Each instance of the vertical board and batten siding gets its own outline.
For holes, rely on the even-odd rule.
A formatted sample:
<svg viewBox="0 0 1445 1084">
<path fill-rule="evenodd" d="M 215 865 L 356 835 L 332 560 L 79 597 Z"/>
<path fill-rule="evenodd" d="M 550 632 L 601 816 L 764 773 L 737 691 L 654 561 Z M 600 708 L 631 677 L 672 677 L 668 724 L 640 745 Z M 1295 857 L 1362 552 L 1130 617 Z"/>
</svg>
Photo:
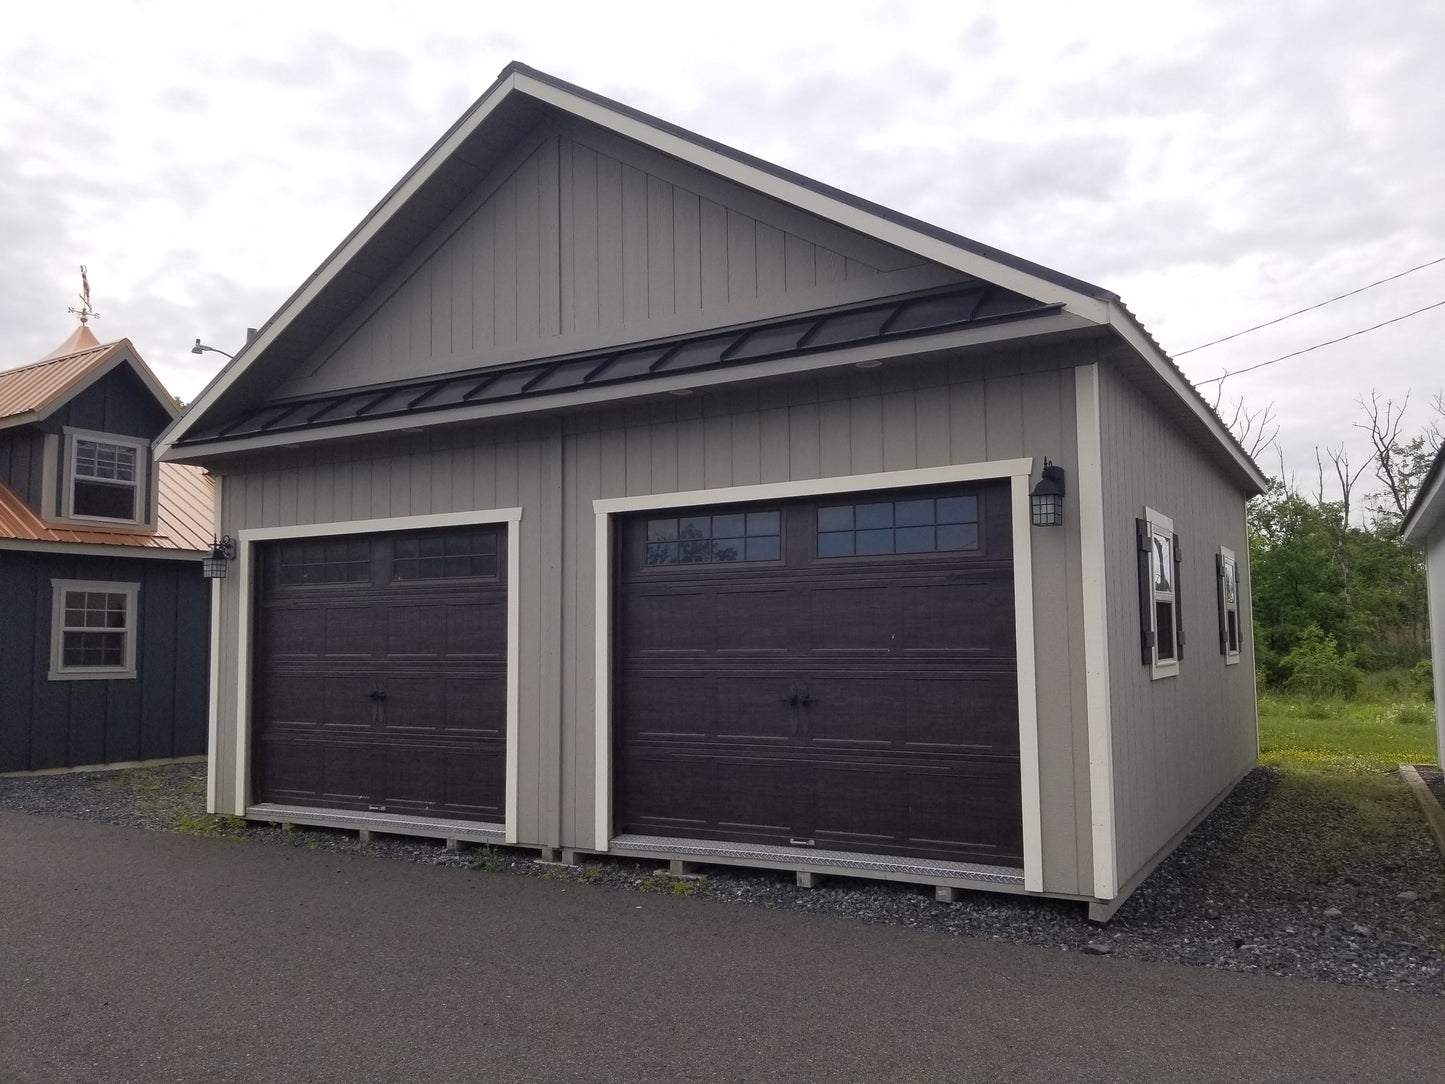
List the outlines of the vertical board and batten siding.
<svg viewBox="0 0 1445 1084">
<path fill-rule="evenodd" d="M 244 464 L 231 464 L 221 489 L 220 526 L 232 535 L 243 529 L 391 519 L 445 513 L 522 507 L 518 544 L 510 550 L 519 563 L 520 643 L 519 703 L 520 707 L 518 839 L 533 844 L 556 838 L 559 832 L 554 766 L 558 759 L 556 720 L 561 686 L 558 664 L 561 523 L 557 515 L 560 489 L 560 450 L 554 424 L 540 423 L 513 427 L 456 429 L 420 436 L 403 436 L 340 448 L 293 451 Z M 244 767 L 246 750 L 237 749 L 238 623 L 241 577 L 233 575 L 222 581 L 218 681 L 217 812 L 243 813 L 231 782 Z"/>
<path fill-rule="evenodd" d="M 1100 387 L 1107 596 L 1113 772 L 1118 882 L 1125 885 L 1172 837 L 1255 762 L 1257 755 L 1252 617 L 1248 610 L 1246 497 L 1241 488 L 1181 432 L 1174 421 L 1110 366 L 1100 365 Z M 1178 675 L 1151 681 L 1150 667 L 1141 662 L 1135 521 L 1147 506 L 1172 519 L 1183 559 L 1178 587 L 1186 640 Z M 1242 639 L 1239 663 L 1228 667 L 1219 649 L 1215 557 L 1222 544 L 1240 559 Z"/>
<path fill-rule="evenodd" d="M 311 394 L 470 367 L 627 342 L 891 293 L 963 277 L 937 268 L 927 277 L 896 281 L 890 273 L 922 268 L 920 258 L 713 178 L 623 140 L 596 132 L 587 140 L 556 132 L 541 138 L 517 161 L 508 161 L 436 235 L 379 287 L 371 299 L 277 392 L 277 396 Z"/>
<path fill-rule="evenodd" d="M 24 428 L 0 434 L 0 479 L 19 495 L 30 507 L 37 510 L 42 507 L 44 490 L 44 434 L 32 428 Z"/>
<path fill-rule="evenodd" d="M 1061 359 L 1056 349 L 1002 354 L 985 364 L 929 362 L 905 369 L 827 377 L 766 390 L 724 392 L 570 419 L 564 447 L 565 505 L 564 623 L 563 846 L 591 847 L 594 825 L 595 564 L 592 503 L 595 499 L 659 494 L 1027 457 L 1067 462 L 1076 454 L 1073 357 Z M 1082 654 L 1077 522 L 1073 520 L 1061 531 L 1033 531 L 1033 584 L 1043 811 L 1043 862 L 1046 892 L 1088 894 L 1091 883 L 1087 744 Z"/>
<path fill-rule="evenodd" d="M 8 646 L 0 655 L 0 773 L 199 755 L 206 751 L 209 589 L 196 562 L 30 553 L 0 550 L 0 597 L 8 600 L 0 620 L 0 639 Z M 110 680 L 50 680 L 54 580 L 102 581 L 139 584 L 135 677 Z"/>
</svg>

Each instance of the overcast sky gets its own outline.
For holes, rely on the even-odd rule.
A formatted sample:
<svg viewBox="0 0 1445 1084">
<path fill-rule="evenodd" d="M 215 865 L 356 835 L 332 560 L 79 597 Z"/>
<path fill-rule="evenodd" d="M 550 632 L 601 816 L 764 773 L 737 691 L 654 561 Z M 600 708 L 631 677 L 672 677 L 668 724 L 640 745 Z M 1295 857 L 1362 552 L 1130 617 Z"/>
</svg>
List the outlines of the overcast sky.
<svg viewBox="0 0 1445 1084">
<path fill-rule="evenodd" d="M 9 9 L 0 45 L 0 368 L 35 361 L 72 332 L 80 263 L 88 266 L 100 340 L 129 337 L 173 393 L 192 400 L 223 360 L 188 352 L 195 339 L 234 353 L 418 158 L 515 59 L 818 179 L 1115 291 L 1172 355 L 1445 255 L 1445 0 L 1051 3 L 603 4 L 363 3 L 132 4 L 83 2 Z M 1357 441 L 1361 396 L 1411 397 L 1411 418 L 1423 425 L 1430 396 L 1445 387 L 1445 307 L 1224 382 L 1224 399 L 1276 411 L 1287 464 L 1312 485 L 1314 446 Z M 1445 262 L 1275 326 L 1177 359 L 1197 383 L 1445 301 Z"/>
</svg>

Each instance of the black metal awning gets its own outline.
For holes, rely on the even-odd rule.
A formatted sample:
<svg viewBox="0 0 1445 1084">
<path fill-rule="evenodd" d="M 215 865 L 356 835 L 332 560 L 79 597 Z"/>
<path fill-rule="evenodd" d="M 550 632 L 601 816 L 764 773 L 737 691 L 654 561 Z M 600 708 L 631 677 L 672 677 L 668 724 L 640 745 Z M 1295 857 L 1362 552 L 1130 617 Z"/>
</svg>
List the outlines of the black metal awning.
<svg viewBox="0 0 1445 1084">
<path fill-rule="evenodd" d="M 454 373 L 312 397 L 266 402 L 191 433 L 180 444 L 188 446 L 255 435 L 294 431 L 388 417 L 406 417 L 473 405 L 542 398 L 565 392 L 638 383 L 682 373 L 748 366 L 759 362 L 858 347 L 1044 314 L 1060 308 L 990 284 L 976 281 L 960 286 L 938 289 L 763 323 L 580 355 L 575 354 L 505 367 Z"/>
</svg>

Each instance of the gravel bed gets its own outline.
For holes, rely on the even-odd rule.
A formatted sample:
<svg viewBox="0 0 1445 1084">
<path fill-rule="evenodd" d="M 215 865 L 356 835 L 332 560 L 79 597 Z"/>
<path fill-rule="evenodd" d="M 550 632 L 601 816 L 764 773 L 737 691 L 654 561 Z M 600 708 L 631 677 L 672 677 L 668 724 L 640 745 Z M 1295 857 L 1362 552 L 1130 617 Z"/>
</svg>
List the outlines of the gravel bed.
<svg viewBox="0 0 1445 1084">
<path fill-rule="evenodd" d="M 354 833 L 327 829 L 283 829 L 204 814 L 204 764 L 186 764 L 122 771 L 0 779 L 0 808 L 145 828 L 232 837 L 263 844 L 355 853 L 456 868 L 480 875 L 509 874 L 824 915 L 1081 952 L 1304 978 L 1445 996 L 1445 864 L 1424 826 L 1376 851 L 1339 858 L 1310 853 L 1311 825 L 1280 828 L 1279 806 L 1270 807 L 1281 774 L 1257 767 L 1130 898 L 1107 927 L 1087 922 L 1082 904 L 986 893 L 965 893 L 955 904 L 936 903 L 930 887 L 831 877 L 812 890 L 797 889 L 791 874 L 716 866 L 698 878 L 673 879 L 662 863 L 587 856 L 577 868 L 543 864 L 528 850 L 488 847 L 448 853 L 438 841 L 382 836 L 362 845 Z M 1445 801 L 1440 771 L 1426 768 L 1439 796 Z"/>
<path fill-rule="evenodd" d="M 1445 808 L 1445 774 L 1438 766 L 1430 765 L 1414 765 L 1422 779 L 1431 790 L 1438 802 Z"/>
</svg>

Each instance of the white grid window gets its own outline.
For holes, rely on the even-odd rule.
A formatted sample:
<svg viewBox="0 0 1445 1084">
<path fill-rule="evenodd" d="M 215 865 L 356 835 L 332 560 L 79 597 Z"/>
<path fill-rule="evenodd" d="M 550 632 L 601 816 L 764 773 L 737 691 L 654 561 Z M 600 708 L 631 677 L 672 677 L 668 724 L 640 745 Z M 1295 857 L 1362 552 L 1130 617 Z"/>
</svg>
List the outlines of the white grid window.
<svg viewBox="0 0 1445 1084">
<path fill-rule="evenodd" d="M 52 582 L 53 593 L 51 667 L 50 680 L 130 678 L 135 676 L 136 615 L 139 585 L 131 583 L 58 580 Z"/>
<path fill-rule="evenodd" d="M 133 523 L 141 521 L 141 481 L 145 468 L 144 443 L 72 434 L 70 442 L 70 466 L 67 515 L 76 518 L 112 520 Z"/>
<path fill-rule="evenodd" d="M 1179 580 L 1181 565 L 1179 541 L 1170 518 L 1146 507 L 1144 517 L 1137 521 L 1139 555 L 1140 621 L 1143 662 L 1150 667 L 1151 677 L 1157 679 L 1177 675 L 1183 654 L 1184 634 L 1180 605 Z"/>
</svg>

